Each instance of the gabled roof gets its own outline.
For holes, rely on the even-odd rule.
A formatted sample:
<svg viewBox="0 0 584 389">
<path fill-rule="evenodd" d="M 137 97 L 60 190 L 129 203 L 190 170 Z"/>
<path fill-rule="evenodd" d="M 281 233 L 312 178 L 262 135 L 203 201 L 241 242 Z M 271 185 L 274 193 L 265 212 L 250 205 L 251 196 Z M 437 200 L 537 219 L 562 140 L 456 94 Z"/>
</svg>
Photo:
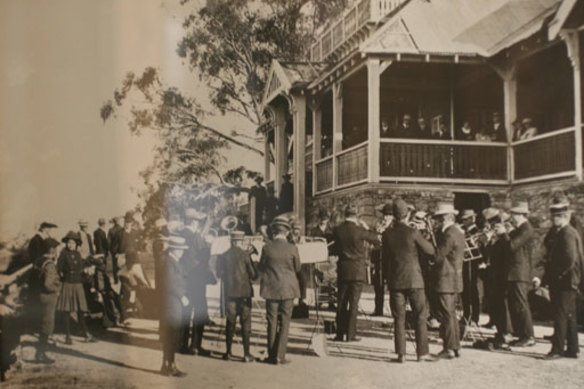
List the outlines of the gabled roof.
<svg viewBox="0 0 584 389">
<path fill-rule="evenodd" d="M 549 22 L 548 37 L 549 40 L 555 39 L 558 35 L 560 31 L 565 25 L 571 15 L 580 21 L 580 25 L 584 24 L 584 1 L 580 0 L 563 0 L 556 13 L 553 19 Z"/>
<path fill-rule="evenodd" d="M 306 86 L 311 82 L 329 66 L 329 64 L 309 62 L 292 62 L 273 60 L 264 92 L 262 103 L 264 106 L 281 93 L 287 93 L 294 88 L 302 88 Z"/>
</svg>

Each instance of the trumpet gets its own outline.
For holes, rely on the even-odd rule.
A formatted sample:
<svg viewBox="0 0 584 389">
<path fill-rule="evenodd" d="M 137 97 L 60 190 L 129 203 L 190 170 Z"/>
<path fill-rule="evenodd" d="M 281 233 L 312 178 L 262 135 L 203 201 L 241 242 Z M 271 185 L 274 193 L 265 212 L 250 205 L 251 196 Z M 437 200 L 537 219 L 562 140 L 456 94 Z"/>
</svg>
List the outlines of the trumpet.
<svg viewBox="0 0 584 389">
<path fill-rule="evenodd" d="M 432 222 L 430 218 L 430 216 L 426 216 L 423 220 L 426 226 L 427 232 L 430 237 L 431 242 L 435 248 L 437 247 L 437 243 Z"/>
<path fill-rule="evenodd" d="M 221 229 L 229 233 L 237 228 L 238 224 L 238 218 L 232 215 L 228 215 L 230 216 L 226 216 L 221 220 L 220 225 Z"/>
</svg>

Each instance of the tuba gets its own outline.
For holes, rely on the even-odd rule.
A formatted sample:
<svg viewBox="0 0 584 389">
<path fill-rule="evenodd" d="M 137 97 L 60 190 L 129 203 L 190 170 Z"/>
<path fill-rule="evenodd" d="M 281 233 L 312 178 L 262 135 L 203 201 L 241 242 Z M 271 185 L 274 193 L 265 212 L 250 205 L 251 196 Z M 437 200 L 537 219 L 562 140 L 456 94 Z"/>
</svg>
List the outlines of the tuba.
<svg viewBox="0 0 584 389">
<path fill-rule="evenodd" d="M 238 220 L 236 216 L 231 215 L 227 215 L 229 216 L 226 216 L 221 220 L 220 225 L 221 229 L 229 233 L 237 228 L 238 224 Z"/>
</svg>

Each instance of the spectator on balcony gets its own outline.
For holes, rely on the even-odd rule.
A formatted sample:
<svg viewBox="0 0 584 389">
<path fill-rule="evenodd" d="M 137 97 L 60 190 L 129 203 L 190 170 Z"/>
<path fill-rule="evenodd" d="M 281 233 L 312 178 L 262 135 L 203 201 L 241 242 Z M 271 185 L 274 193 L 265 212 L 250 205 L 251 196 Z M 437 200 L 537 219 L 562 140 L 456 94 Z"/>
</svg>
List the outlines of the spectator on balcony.
<svg viewBox="0 0 584 389">
<path fill-rule="evenodd" d="M 321 158 L 324 158 L 328 156 L 332 155 L 332 136 L 333 135 L 324 133 L 322 134 L 321 145 Z"/>
<path fill-rule="evenodd" d="M 538 135 L 538 129 L 534 126 L 531 118 L 524 118 L 521 123 L 522 125 L 522 129 L 521 133 L 519 137 L 519 140 L 523 140 L 531 138 L 537 135 Z"/>
<path fill-rule="evenodd" d="M 283 177 L 284 181 L 281 186 L 280 192 L 279 205 L 279 213 L 293 212 L 294 192 L 293 185 L 290 181 L 291 175 L 287 173 Z"/>
<path fill-rule="evenodd" d="M 438 129 L 433 133 L 432 137 L 433 139 L 442 140 L 452 140 L 452 137 L 450 132 L 446 127 L 445 123 L 441 122 L 440 123 Z"/>
<path fill-rule="evenodd" d="M 393 137 L 393 132 L 390 127 L 389 122 L 389 120 L 385 117 L 383 117 L 381 121 L 380 136 L 382 138 L 386 138 Z"/>
<path fill-rule="evenodd" d="M 367 140 L 367 133 L 358 126 L 354 124 L 349 132 L 343 134 L 343 149 L 346 149 L 361 143 Z"/>
<path fill-rule="evenodd" d="M 431 130 L 427 125 L 426 121 L 423 117 L 419 117 L 417 121 L 418 129 L 417 127 L 418 137 L 421 139 L 428 139 L 432 138 Z"/>
<path fill-rule="evenodd" d="M 520 121 L 517 119 L 512 123 L 513 127 L 513 141 L 517 141 L 520 140 L 521 135 L 523 131 L 523 128 Z"/>
<path fill-rule="evenodd" d="M 400 138 L 417 138 L 417 132 L 413 127 L 411 123 L 411 116 L 408 114 L 404 114 L 403 117 L 402 122 L 398 127 L 396 132 L 395 137 Z"/>
<path fill-rule="evenodd" d="M 457 139 L 459 140 L 468 141 L 472 141 L 476 139 L 476 135 L 472 128 L 471 128 L 469 120 L 465 120 L 457 135 Z"/>
<path fill-rule="evenodd" d="M 502 121 L 501 116 L 498 112 L 494 112 L 492 116 L 492 121 L 489 127 L 486 135 L 490 138 L 491 141 L 496 142 L 507 142 L 506 130 L 503 122 Z"/>
</svg>

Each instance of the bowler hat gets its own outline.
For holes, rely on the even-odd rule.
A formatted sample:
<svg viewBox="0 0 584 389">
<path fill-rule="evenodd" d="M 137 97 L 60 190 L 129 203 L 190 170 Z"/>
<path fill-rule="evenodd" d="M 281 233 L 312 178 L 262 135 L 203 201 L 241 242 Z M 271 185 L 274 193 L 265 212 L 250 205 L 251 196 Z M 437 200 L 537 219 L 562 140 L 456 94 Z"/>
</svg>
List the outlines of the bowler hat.
<svg viewBox="0 0 584 389">
<path fill-rule="evenodd" d="M 185 238 L 178 236 L 174 235 L 170 235 L 167 241 L 168 248 L 173 249 L 183 250 L 187 250 L 189 247 L 186 243 L 186 242 Z"/>
<path fill-rule="evenodd" d="M 53 223 L 47 222 L 42 222 L 39 228 L 41 229 L 50 228 L 57 228 L 57 225 Z"/>
<path fill-rule="evenodd" d="M 519 201 L 514 204 L 514 205 L 510 210 L 511 213 L 520 214 L 527 214 L 529 213 L 528 204 L 526 201 Z"/>
<path fill-rule="evenodd" d="M 467 219 L 473 217 L 477 216 L 476 215 L 475 211 L 472 209 L 466 209 L 464 210 L 463 210 L 460 216 L 461 221 L 462 220 Z"/>
<path fill-rule="evenodd" d="M 438 216 L 447 214 L 458 215 L 459 211 L 455 209 L 453 204 L 452 203 L 440 202 L 442 203 L 438 203 L 436 210 L 434 212 L 434 216 Z"/>
<path fill-rule="evenodd" d="M 70 240 L 74 240 L 77 244 L 77 245 L 81 245 L 82 243 L 79 233 L 73 231 L 69 231 L 62 239 L 62 242 L 65 243 Z"/>
</svg>

